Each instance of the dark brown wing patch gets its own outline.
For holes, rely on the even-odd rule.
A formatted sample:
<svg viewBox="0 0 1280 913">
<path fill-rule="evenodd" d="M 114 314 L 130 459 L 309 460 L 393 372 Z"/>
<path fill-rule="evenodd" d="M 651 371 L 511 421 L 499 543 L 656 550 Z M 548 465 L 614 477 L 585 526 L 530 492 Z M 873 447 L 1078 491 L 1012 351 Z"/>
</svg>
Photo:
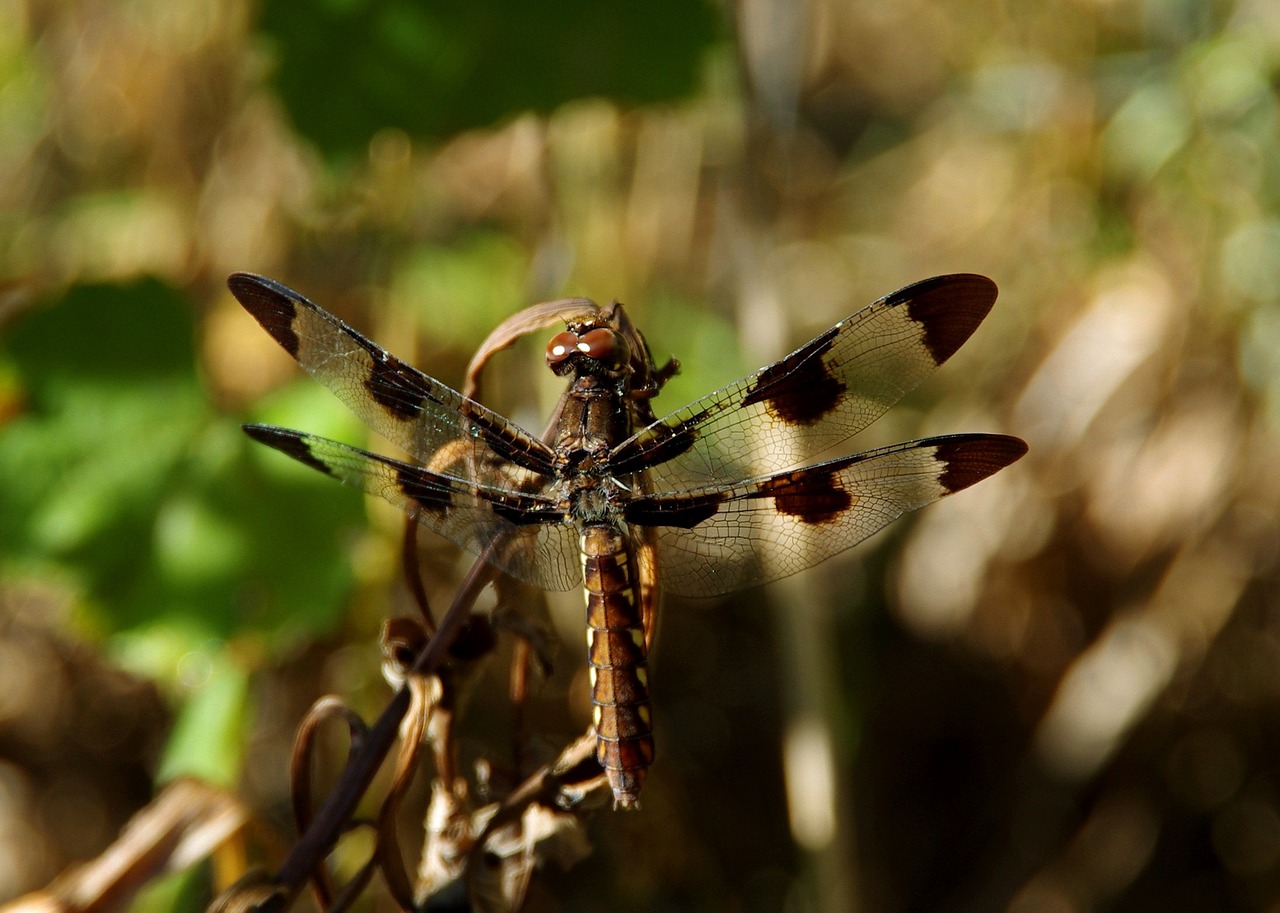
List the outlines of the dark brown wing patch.
<svg viewBox="0 0 1280 913">
<path fill-rule="evenodd" d="M 328 465 L 314 455 L 303 434 L 274 426 L 247 424 L 242 428 L 251 438 L 282 452 L 300 462 L 327 475 L 333 475 Z"/>
<path fill-rule="evenodd" d="M 402 421 L 413 421 L 421 414 L 424 397 L 419 387 L 413 382 L 419 373 L 397 358 L 374 346 L 365 347 L 373 360 L 369 375 L 365 381 L 365 387 L 376 401 L 391 414 Z"/>
<path fill-rule="evenodd" d="M 495 515 L 518 527 L 562 523 L 566 521 L 567 517 L 564 511 L 546 506 L 541 499 L 534 497 L 525 497 L 509 492 L 503 492 L 500 497 L 495 493 L 485 495 L 490 507 Z"/>
<path fill-rule="evenodd" d="M 962 490 L 984 479 L 1021 458 L 1028 450 L 1026 443 L 1015 437 L 957 435 L 951 440 L 936 444 L 936 458 L 946 466 L 939 478 L 939 484 L 950 493 Z"/>
<path fill-rule="evenodd" d="M 998 293 L 995 283 L 983 276 L 969 274 L 941 276 L 915 283 L 890 295 L 885 301 L 892 305 L 905 304 L 911 318 L 923 327 L 925 344 L 937 364 L 941 364 L 954 354 L 974 332 L 993 306 Z"/>
<path fill-rule="evenodd" d="M 400 490 L 407 498 L 426 512 L 440 512 L 448 510 L 452 502 L 451 491 L 447 484 L 435 477 L 424 473 L 409 465 L 396 466 L 396 482 Z"/>
<path fill-rule="evenodd" d="M 644 526 L 663 526 L 690 529 L 714 516 L 725 496 L 718 492 L 703 493 L 659 498 L 641 497 L 627 502 L 624 508 L 624 516 L 628 523 Z"/>
<path fill-rule="evenodd" d="M 809 525 L 818 525 L 840 520 L 853 503 L 853 496 L 842 487 L 836 473 L 809 468 L 771 478 L 759 488 L 759 496 L 774 498 L 775 505 L 780 513 L 794 517 Z"/>
<path fill-rule="evenodd" d="M 280 284 L 266 278 L 243 273 L 234 273 L 228 279 L 228 287 L 243 306 L 259 323 L 292 357 L 297 358 L 299 350 L 299 338 L 294 329 L 294 322 L 297 314 L 292 292 Z"/>
<path fill-rule="evenodd" d="M 822 356 L 831 346 L 839 331 L 838 326 L 817 337 L 779 362 L 761 371 L 741 402 L 742 408 L 761 402 L 780 420 L 793 425 L 812 425 L 835 409 L 847 386 L 830 372 Z"/>
</svg>

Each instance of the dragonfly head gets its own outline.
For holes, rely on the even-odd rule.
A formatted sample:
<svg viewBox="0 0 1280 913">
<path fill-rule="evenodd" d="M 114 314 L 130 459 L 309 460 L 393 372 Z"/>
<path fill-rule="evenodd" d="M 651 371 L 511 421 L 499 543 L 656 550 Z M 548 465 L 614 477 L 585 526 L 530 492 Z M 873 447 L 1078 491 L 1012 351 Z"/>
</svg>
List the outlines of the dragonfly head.
<svg viewBox="0 0 1280 913">
<path fill-rule="evenodd" d="M 570 329 L 558 334 L 547 344 L 546 355 L 548 366 L 558 377 L 574 372 L 589 374 L 605 373 L 615 375 L 623 371 L 630 361 L 630 350 L 626 338 L 610 326 L 586 325 L 577 329 Z"/>
</svg>

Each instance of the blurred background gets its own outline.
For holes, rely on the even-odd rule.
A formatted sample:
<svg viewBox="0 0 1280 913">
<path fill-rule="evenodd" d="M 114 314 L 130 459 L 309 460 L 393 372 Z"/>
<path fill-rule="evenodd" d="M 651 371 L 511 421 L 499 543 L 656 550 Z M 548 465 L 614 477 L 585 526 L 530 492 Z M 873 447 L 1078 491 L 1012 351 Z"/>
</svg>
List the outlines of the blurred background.
<svg viewBox="0 0 1280 913">
<path fill-rule="evenodd" d="M 163 780 L 187 773 L 238 791 L 259 818 L 243 856 L 270 869 L 290 842 L 286 759 L 295 726 L 314 698 L 337 692 L 371 719 L 386 701 L 376 635 L 384 617 L 406 611 L 396 511 L 249 445 L 239 423 L 264 420 L 377 447 L 328 392 L 300 374 L 225 291 L 229 271 L 254 270 L 288 283 L 434 376 L 456 385 L 476 344 L 508 314 L 565 294 L 624 301 L 660 360 L 675 354 L 684 368 L 656 404 L 673 409 L 779 356 L 875 298 L 920 278 L 961 270 L 991 275 L 1002 297 L 971 343 L 854 446 L 947 432 L 1002 431 L 1026 437 L 1032 451 L 1017 465 L 809 573 L 714 604 L 666 602 L 652 666 L 658 757 L 639 813 L 596 815 L 589 859 L 539 876 L 529 909 L 648 911 L 1280 911 L 1280 611 L 1276 511 L 1280 498 L 1280 6 L 1263 0 L 781 0 L 521 3 L 393 0 L 0 0 L 0 901 L 41 886 L 73 860 L 94 857 Z M 529 714 L 556 748 L 587 725 L 579 595 L 552 601 L 563 644 Z M 536 341 L 496 359 L 485 378 L 489 402 L 536 429 L 558 395 Z M 502 754 L 512 719 L 501 650 L 465 719 L 469 758 Z M 138 909 L 199 909 L 216 880 L 244 863 L 223 859 L 153 888 Z M 464 564 L 424 533 L 428 584 L 442 606 Z"/>
</svg>

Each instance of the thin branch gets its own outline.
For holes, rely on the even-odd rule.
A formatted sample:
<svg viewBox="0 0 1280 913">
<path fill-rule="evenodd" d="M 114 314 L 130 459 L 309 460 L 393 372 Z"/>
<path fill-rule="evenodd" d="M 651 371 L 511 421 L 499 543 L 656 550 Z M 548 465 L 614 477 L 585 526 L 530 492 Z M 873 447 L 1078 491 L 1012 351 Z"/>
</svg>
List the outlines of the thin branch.
<svg viewBox="0 0 1280 913">
<path fill-rule="evenodd" d="M 330 695 L 316 701 L 303 719 L 296 734 L 290 764 L 291 799 L 296 827 L 299 833 L 305 831 L 312 819 L 312 788 L 311 777 L 315 738 L 321 724 L 336 717 L 343 719 L 347 725 L 349 737 L 349 757 L 357 752 L 361 742 L 367 734 L 367 727 L 361 718 L 339 698 Z M 333 902 L 334 888 L 326 866 L 320 865 L 312 873 L 312 885 L 318 906 L 323 910 L 328 909 Z"/>
<path fill-rule="evenodd" d="M 407 587 L 423 618 L 428 635 L 434 633 L 435 625 L 421 572 L 421 568 L 417 548 L 417 537 L 421 508 L 414 506 L 406 516 L 404 534 L 402 538 L 402 547 L 401 558 Z"/>
<path fill-rule="evenodd" d="M 330 853 L 368 788 L 400 731 L 400 724 L 411 704 L 411 693 L 406 685 L 398 689 L 342 772 L 338 782 L 274 876 L 277 891 L 255 908 L 266 913 L 287 910 L 303 884 Z M 490 552 L 503 543 L 495 543 L 473 565 L 435 633 L 415 662 L 410 672 L 425 676 L 433 674 L 446 657 L 449 646 L 465 624 L 475 600 L 497 572 L 489 562 Z M 221 897 L 214 900 L 214 905 L 235 899 Z"/>
<path fill-rule="evenodd" d="M 405 866 L 396 829 L 396 819 L 405 793 L 417 767 L 425 733 L 436 701 L 431 694 L 432 680 L 412 674 L 406 682 L 413 696 L 413 705 L 408 716 L 408 724 L 403 732 L 392 784 L 382 804 L 377 823 L 377 842 L 374 858 L 394 899 L 403 909 L 412 910 L 414 905 L 412 884 Z"/>
</svg>

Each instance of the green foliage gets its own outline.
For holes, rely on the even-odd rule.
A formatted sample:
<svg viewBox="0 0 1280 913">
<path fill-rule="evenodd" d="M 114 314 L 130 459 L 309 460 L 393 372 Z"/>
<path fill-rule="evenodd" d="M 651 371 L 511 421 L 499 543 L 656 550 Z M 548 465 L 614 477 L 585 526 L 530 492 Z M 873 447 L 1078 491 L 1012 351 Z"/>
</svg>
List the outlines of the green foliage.
<svg viewBox="0 0 1280 913">
<path fill-rule="evenodd" d="M 277 58 L 276 83 L 298 130 L 333 157 L 359 150 L 380 128 L 399 127 L 418 138 L 438 139 L 527 111 L 548 112 L 568 100 L 598 95 L 636 104 L 670 101 L 689 95 L 696 85 L 701 55 L 715 37 L 717 22 L 713 8 L 700 0 L 653 0 L 644 4 L 616 0 L 551 0 L 543 3 L 389 0 L 327 0 L 310 3 L 264 0 L 260 27 L 271 39 Z"/>
<path fill-rule="evenodd" d="M 249 677 L 244 670 L 225 662 L 217 662 L 203 683 L 184 704 L 166 746 L 159 773 L 160 780 L 169 780 L 182 776 L 193 776 L 207 783 L 231 789 L 237 785 L 244 747 L 242 735 L 249 717 Z"/>
<path fill-rule="evenodd" d="M 422 335 L 434 346 L 454 345 L 462 352 L 472 348 L 515 309 L 512 303 L 522 301 L 529 265 L 526 253 L 507 236 L 496 232 L 478 231 L 468 234 L 450 246 L 434 245 L 417 247 L 400 267 L 389 289 L 394 300 L 408 302 L 421 317 Z"/>
<path fill-rule="evenodd" d="M 196 913 L 207 908 L 209 888 L 209 876 L 204 867 L 194 867 L 179 872 L 163 875 L 145 886 L 129 907 L 130 913 Z"/>
<path fill-rule="evenodd" d="M 133 653 L 157 657 L 188 649 L 205 639 L 253 633 L 275 637 L 330 628 L 340 610 L 351 578 L 338 550 L 337 528 L 361 522 L 357 494 L 301 475 L 278 478 L 239 430 L 239 418 L 219 415 L 211 409 L 197 375 L 191 316 L 182 296 L 159 281 L 146 280 L 127 286 L 80 286 L 26 316 L 6 335 L 5 350 L 27 405 L 0 438 L 0 570 L 61 567 L 71 572 L 109 629 L 174 642 L 169 649 L 150 647 Z"/>
</svg>

